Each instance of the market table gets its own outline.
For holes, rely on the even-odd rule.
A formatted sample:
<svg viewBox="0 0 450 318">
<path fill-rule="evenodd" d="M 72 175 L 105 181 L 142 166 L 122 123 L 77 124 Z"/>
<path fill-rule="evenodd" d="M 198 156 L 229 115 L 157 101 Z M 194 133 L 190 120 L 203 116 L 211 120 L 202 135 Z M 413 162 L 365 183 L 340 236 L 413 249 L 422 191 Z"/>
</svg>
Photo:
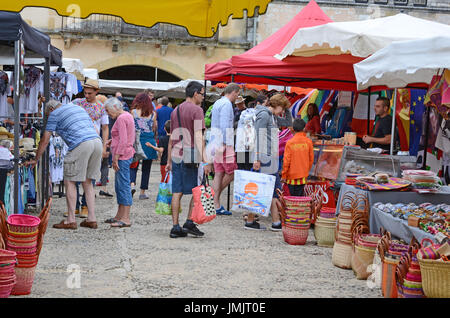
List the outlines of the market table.
<svg viewBox="0 0 450 318">
<path fill-rule="evenodd" d="M 420 243 L 422 238 L 427 237 L 435 241 L 434 236 L 419 229 L 407 225 L 407 221 L 394 217 L 375 208 L 373 206 L 376 202 L 397 204 L 398 203 L 410 203 L 421 204 L 427 202 L 434 204 L 450 203 L 449 195 L 448 193 L 420 194 L 415 192 L 395 191 L 369 191 L 361 189 L 351 185 L 343 184 L 340 189 L 338 201 L 336 209 L 336 214 L 339 214 L 339 210 L 342 199 L 345 194 L 350 191 L 356 194 L 362 194 L 367 197 L 370 207 L 369 226 L 372 233 L 379 233 L 381 225 L 395 237 L 403 240 L 409 243 L 413 234 Z"/>
</svg>

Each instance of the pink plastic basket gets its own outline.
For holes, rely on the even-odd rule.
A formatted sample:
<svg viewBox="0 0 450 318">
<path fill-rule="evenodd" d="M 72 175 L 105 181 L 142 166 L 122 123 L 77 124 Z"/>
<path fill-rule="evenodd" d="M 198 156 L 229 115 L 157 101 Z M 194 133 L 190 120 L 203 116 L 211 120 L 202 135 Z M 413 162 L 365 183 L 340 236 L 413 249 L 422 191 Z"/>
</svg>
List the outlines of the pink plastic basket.
<svg viewBox="0 0 450 318">
<path fill-rule="evenodd" d="M 12 214 L 7 218 L 8 229 L 13 232 L 20 233 L 32 233 L 37 231 L 40 223 L 40 219 L 37 217 L 31 215 L 19 214 Z"/>
</svg>

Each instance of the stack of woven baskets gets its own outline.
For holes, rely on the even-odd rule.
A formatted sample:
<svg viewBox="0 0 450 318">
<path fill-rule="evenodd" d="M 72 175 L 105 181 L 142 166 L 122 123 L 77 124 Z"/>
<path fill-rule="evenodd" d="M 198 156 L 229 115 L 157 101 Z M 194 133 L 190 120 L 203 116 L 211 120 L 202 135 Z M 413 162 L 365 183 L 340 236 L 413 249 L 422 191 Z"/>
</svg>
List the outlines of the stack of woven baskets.
<svg viewBox="0 0 450 318">
<path fill-rule="evenodd" d="M 420 266 L 418 262 L 417 257 L 418 248 L 416 247 L 410 246 L 408 252 L 404 253 L 401 257 L 396 269 L 396 282 L 397 288 L 398 298 L 423 298 L 425 297 L 422 286 L 422 282 Z"/>
<path fill-rule="evenodd" d="M 370 234 L 369 225 L 369 216 L 368 209 L 360 209 L 361 205 L 359 208 L 355 209 L 353 214 L 352 233 L 353 245 L 351 262 L 351 266 L 358 280 L 359 279 L 366 279 L 370 276 L 371 272 L 368 271 L 369 266 L 373 264 L 374 254 L 379 241 L 381 239 L 381 235 L 377 234 Z M 364 204 L 368 205 L 367 200 Z"/>
<path fill-rule="evenodd" d="M 6 233 L 6 249 L 16 253 L 17 263 L 15 267 L 16 282 L 12 288 L 11 295 L 26 295 L 30 293 L 34 279 L 35 271 L 41 249 L 43 242 L 43 237 L 45 233 L 49 218 L 49 213 L 51 202 L 51 197 L 38 217 L 30 215 L 18 214 L 13 214 L 7 217 L 3 204 L 0 208 L 0 220 L 3 239 Z"/>
<path fill-rule="evenodd" d="M 322 207 L 316 220 L 314 229 L 314 233 L 318 246 L 327 247 L 333 247 L 335 240 L 336 218 L 336 209 L 332 208 Z"/>
<path fill-rule="evenodd" d="M 403 242 L 391 239 L 391 236 L 389 232 L 385 232 L 385 234 L 381 238 L 377 247 L 379 256 L 381 260 L 382 271 L 381 276 L 381 285 L 382 295 L 386 298 L 398 298 L 396 277 L 396 273 L 397 267 L 400 261 L 401 256 L 409 250 L 409 246 Z"/>
<path fill-rule="evenodd" d="M 5 298 L 9 297 L 14 286 L 16 284 L 15 265 L 17 261 L 16 257 L 16 253 L 12 251 L 5 250 L 4 242 L 2 236 L 0 236 L 0 298 Z"/>
<path fill-rule="evenodd" d="M 281 206 L 280 210 L 283 236 L 286 243 L 293 245 L 303 245 L 306 243 L 310 226 L 311 216 L 313 207 L 312 205 L 312 197 L 307 197 L 285 196 L 281 195 L 280 198 Z"/>
<path fill-rule="evenodd" d="M 354 216 L 359 214 L 368 215 L 369 207 L 368 201 L 366 195 L 357 194 L 351 191 L 344 194 L 340 207 L 340 213 L 337 219 L 337 224 L 335 234 L 335 242 L 333 247 L 332 262 L 335 266 L 346 269 L 351 269 L 353 237 L 352 235 Z"/>
</svg>

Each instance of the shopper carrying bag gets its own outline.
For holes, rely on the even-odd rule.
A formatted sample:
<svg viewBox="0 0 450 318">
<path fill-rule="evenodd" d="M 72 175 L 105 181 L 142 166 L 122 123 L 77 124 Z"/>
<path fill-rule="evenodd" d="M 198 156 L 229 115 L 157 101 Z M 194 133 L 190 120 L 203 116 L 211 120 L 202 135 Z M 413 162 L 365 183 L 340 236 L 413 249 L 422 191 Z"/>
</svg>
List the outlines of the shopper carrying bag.
<svg viewBox="0 0 450 318">
<path fill-rule="evenodd" d="M 216 212 L 214 204 L 214 190 L 209 184 L 207 176 L 203 174 L 202 184 L 192 189 L 194 204 L 191 218 L 194 223 L 201 224 L 212 221 L 216 216 Z"/>
</svg>

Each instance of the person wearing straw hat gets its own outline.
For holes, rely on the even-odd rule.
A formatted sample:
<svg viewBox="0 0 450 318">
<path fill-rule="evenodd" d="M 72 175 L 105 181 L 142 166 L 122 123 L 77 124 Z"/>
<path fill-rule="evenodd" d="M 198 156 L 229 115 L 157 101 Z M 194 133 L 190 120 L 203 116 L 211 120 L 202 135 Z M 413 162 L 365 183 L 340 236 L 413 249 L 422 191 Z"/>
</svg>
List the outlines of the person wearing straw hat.
<svg viewBox="0 0 450 318">
<path fill-rule="evenodd" d="M 239 95 L 236 99 L 234 103 L 235 104 L 234 113 L 234 126 L 235 130 L 237 128 L 237 124 L 239 121 L 241 113 L 246 109 L 247 109 L 245 102 L 246 99 Z"/>
<path fill-rule="evenodd" d="M 64 161 L 64 181 L 66 189 L 66 199 L 68 211 L 67 219 L 62 221 L 58 224 L 53 225 L 54 228 L 61 229 L 77 229 L 77 224 L 75 219 L 76 189 L 76 182 L 81 182 L 85 193 L 88 210 L 88 214 L 87 219 L 82 221 L 80 226 L 96 229 L 97 225 L 95 214 L 95 197 L 92 182 L 100 177 L 100 170 L 102 155 L 102 143 L 100 138 L 89 115 L 80 107 L 70 103 L 63 106 L 57 100 L 50 100 L 46 106 L 45 112 L 48 117 L 46 129 L 40 141 L 35 159 L 31 162 L 33 169 L 49 144 L 52 132 L 56 132 L 64 141 L 68 147 L 68 151 Z"/>
<path fill-rule="evenodd" d="M 75 99 L 72 103 L 81 107 L 86 111 L 93 122 L 98 135 L 101 135 L 103 142 L 103 149 L 102 158 L 108 158 L 107 148 L 106 144 L 109 139 L 109 118 L 105 110 L 104 106 L 97 98 L 98 93 L 100 89 L 98 81 L 93 79 L 87 78 L 83 85 L 83 89 L 85 98 L 81 98 Z M 81 206 L 81 210 L 78 215 L 83 218 L 87 218 L 88 212 L 85 197 L 83 194 Z M 96 180 L 93 180 L 94 185 Z"/>
</svg>

